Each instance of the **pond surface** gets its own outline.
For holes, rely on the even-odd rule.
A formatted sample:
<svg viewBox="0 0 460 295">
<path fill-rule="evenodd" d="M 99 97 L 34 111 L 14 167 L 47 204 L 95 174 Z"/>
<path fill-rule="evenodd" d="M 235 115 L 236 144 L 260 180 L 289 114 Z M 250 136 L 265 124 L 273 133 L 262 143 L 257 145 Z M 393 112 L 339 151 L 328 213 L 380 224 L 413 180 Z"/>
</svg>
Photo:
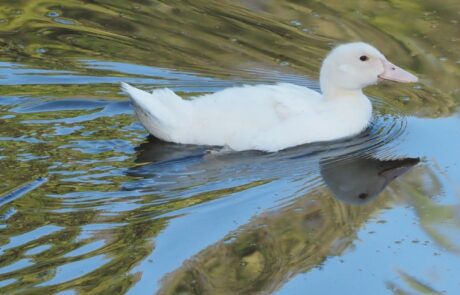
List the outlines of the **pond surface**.
<svg viewBox="0 0 460 295">
<path fill-rule="evenodd" d="M 248 0 L 243 1 L 65 0 L 4 0 L 0 2 L 0 232 L 0 294 L 442 294 L 457 294 L 460 287 L 460 84 L 460 1 L 314 1 Z M 285 81 L 316 88 L 321 59 L 338 43 L 359 40 L 374 44 L 392 61 L 422 78 L 416 85 L 383 84 L 366 89 L 376 108 L 372 124 L 364 133 L 354 138 L 325 144 L 306 145 L 271 154 L 256 152 L 218 154 L 211 147 L 170 145 L 151 138 L 136 119 L 125 95 L 118 90 L 121 80 L 145 89 L 168 87 L 185 97 L 213 92 L 230 86 Z"/>
</svg>

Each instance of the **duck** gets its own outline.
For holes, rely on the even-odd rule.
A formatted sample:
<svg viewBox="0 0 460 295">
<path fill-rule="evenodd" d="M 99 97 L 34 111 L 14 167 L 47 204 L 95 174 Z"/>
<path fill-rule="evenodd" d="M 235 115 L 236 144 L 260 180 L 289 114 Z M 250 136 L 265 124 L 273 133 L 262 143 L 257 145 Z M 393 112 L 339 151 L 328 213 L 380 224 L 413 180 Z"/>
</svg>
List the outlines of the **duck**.
<svg viewBox="0 0 460 295">
<path fill-rule="evenodd" d="M 275 152 L 292 147 L 315 142 L 322 142 L 340 139 L 357 135 L 367 127 L 372 118 L 372 103 L 363 92 L 363 88 L 384 80 L 406 83 L 418 83 L 418 77 L 388 61 L 384 55 L 372 45 L 362 42 L 354 42 L 337 46 L 324 58 L 320 71 L 320 92 L 306 87 L 288 83 L 249 85 L 227 88 L 214 93 L 183 99 L 168 88 L 154 90 L 150 93 L 122 82 L 121 89 L 129 95 L 136 115 L 141 123 L 150 134 L 163 141 L 181 144 L 219 146 L 232 151 L 258 150 L 268 152 Z"/>
</svg>

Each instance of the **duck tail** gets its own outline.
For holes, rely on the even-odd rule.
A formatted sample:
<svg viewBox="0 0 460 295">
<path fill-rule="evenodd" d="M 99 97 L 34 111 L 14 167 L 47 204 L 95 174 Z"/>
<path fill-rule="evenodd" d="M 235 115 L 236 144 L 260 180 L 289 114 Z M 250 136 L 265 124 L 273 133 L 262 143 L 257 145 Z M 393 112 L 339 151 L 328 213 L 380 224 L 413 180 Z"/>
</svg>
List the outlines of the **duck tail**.
<svg viewBox="0 0 460 295">
<path fill-rule="evenodd" d="M 143 115 L 147 115 L 160 123 L 164 123 L 168 121 L 168 117 L 170 112 L 167 108 L 161 101 L 158 96 L 132 86 L 126 83 L 122 82 L 121 84 L 121 88 L 125 93 L 129 95 L 134 106 L 135 111 L 139 118 Z"/>
<path fill-rule="evenodd" d="M 144 127 L 153 135 L 164 140 L 170 140 L 171 134 L 167 134 L 180 122 L 178 115 L 181 111 L 183 103 L 183 100 L 172 91 L 168 89 L 162 89 L 156 90 L 151 93 L 145 91 L 132 86 L 122 81 L 121 86 L 122 91 L 130 96 L 136 115 Z"/>
</svg>

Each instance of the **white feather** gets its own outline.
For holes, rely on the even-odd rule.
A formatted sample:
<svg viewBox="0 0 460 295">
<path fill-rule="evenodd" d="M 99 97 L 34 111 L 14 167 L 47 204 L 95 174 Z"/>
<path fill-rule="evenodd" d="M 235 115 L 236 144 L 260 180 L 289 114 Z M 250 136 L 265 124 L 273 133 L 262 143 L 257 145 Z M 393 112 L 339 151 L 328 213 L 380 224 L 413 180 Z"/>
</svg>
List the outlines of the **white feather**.
<svg viewBox="0 0 460 295">
<path fill-rule="evenodd" d="M 144 127 L 153 135 L 163 140 L 177 143 L 190 144 L 225 146 L 237 151 L 250 150 L 276 151 L 290 147 L 312 142 L 332 140 L 357 134 L 363 130 L 369 123 L 372 113 L 371 103 L 360 88 L 376 83 L 378 76 L 383 70 L 382 64 L 379 60 L 384 56 L 371 46 L 363 43 L 352 43 L 335 48 L 324 62 L 321 71 L 321 82 L 322 94 L 308 88 L 286 83 L 273 85 L 260 85 L 229 88 L 215 93 L 184 100 L 168 89 L 155 90 L 151 94 L 122 82 L 122 88 L 132 99 L 135 111 Z M 365 63 L 358 57 L 363 54 L 369 55 L 369 60 Z M 345 66 L 348 72 L 342 73 Z"/>
</svg>

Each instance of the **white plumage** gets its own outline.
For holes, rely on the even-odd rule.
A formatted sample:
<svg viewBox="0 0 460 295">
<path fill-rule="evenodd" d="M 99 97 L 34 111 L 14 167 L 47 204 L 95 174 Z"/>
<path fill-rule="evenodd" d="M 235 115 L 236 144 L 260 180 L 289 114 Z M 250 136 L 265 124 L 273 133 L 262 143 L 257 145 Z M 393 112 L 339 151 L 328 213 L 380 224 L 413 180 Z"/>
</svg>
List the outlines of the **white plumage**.
<svg viewBox="0 0 460 295">
<path fill-rule="evenodd" d="M 169 89 L 154 90 L 151 94 L 122 82 L 122 89 L 131 97 L 136 114 L 145 128 L 153 135 L 165 141 L 186 144 L 225 146 L 235 151 L 250 150 L 276 151 L 290 147 L 312 142 L 332 140 L 357 134 L 363 130 L 369 123 L 372 113 L 371 103 L 361 90 L 365 86 L 376 83 L 378 78 L 393 79 L 402 82 L 415 82 L 417 78 L 388 62 L 381 53 L 371 46 L 363 43 L 352 43 L 336 47 L 326 59 L 321 70 L 321 82 L 322 94 L 308 88 L 286 83 L 271 85 L 260 85 L 229 88 L 215 93 L 184 100 Z M 388 74 L 387 67 L 394 72 Z"/>
</svg>

